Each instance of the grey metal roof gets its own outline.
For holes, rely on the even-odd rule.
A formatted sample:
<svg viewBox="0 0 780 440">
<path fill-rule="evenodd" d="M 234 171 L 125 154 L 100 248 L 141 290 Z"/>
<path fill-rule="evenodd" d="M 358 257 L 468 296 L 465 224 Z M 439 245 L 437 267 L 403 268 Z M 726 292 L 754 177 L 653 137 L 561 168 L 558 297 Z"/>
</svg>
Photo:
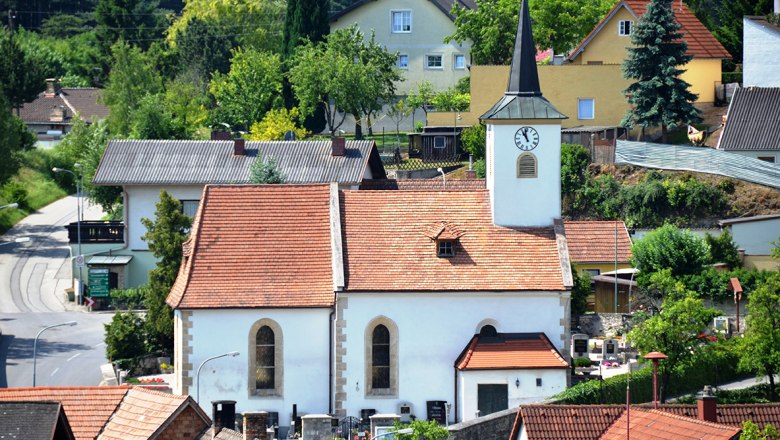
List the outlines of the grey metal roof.
<svg viewBox="0 0 780 440">
<path fill-rule="evenodd" d="M 780 88 L 774 87 L 750 87 L 736 89 L 728 110 L 728 117 L 719 142 L 718 148 L 724 150 L 757 151 L 780 151 Z"/>
<path fill-rule="evenodd" d="M 347 141 L 345 156 L 331 156 L 331 140 L 307 141 L 246 141 L 245 146 L 245 155 L 234 156 L 234 141 L 227 140 L 111 140 L 107 146 L 93 180 L 96 185 L 186 185 L 213 184 L 236 184 L 249 183 L 250 167 L 259 154 L 276 160 L 280 170 L 286 177 L 285 183 L 316 183 L 337 182 L 341 184 L 360 184 L 368 167 L 375 178 L 387 178 L 373 141 Z"/>
<path fill-rule="evenodd" d="M 753 222 L 780 219 L 780 213 L 776 214 L 770 214 L 754 216 L 746 217 L 735 218 L 725 219 L 718 221 L 718 225 L 729 225 L 739 223 Z"/>
<path fill-rule="evenodd" d="M 87 263 L 89 265 L 126 265 L 132 260 L 133 256 L 129 255 L 121 255 L 119 256 L 94 256 L 89 259 Z"/>
<path fill-rule="evenodd" d="M 530 97 L 505 94 L 494 106 L 479 118 L 482 119 L 567 119 L 568 117 L 559 112 L 553 105 L 542 96 L 534 97 Z"/>
<path fill-rule="evenodd" d="M 614 125 L 612 126 L 580 126 L 567 128 L 561 130 L 561 133 L 584 133 L 582 132 L 591 133 L 596 133 L 601 132 L 607 130 L 613 130 L 617 128 L 622 128 L 618 126 Z"/>
<path fill-rule="evenodd" d="M 4 439 L 45 440 L 51 440 L 52 438 L 74 438 L 61 404 L 57 402 L 40 402 L 12 401 L 0 403 L 0 438 Z M 57 430 L 59 421 L 61 428 Z M 57 437 L 58 434 L 64 437 Z"/>
</svg>

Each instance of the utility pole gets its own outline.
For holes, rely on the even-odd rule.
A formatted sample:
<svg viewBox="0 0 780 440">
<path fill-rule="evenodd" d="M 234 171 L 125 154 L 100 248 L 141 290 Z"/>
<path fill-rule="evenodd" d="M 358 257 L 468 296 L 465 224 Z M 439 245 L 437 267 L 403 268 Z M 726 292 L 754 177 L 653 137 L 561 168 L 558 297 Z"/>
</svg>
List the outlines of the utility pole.
<svg viewBox="0 0 780 440">
<path fill-rule="evenodd" d="M 14 32 L 14 21 L 16 17 L 16 12 L 9 8 L 8 13 L 8 25 L 10 33 L 13 34 Z"/>
</svg>

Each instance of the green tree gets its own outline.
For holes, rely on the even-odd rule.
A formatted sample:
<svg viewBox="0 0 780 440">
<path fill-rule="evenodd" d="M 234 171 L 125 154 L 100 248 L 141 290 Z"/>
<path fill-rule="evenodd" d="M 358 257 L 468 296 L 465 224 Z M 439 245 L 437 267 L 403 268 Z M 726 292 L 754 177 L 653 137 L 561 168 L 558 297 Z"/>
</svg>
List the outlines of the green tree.
<svg viewBox="0 0 780 440">
<path fill-rule="evenodd" d="M 414 121 L 414 113 L 418 108 L 424 111 L 426 120 L 425 123 L 427 124 L 428 107 L 432 102 L 435 95 L 432 83 L 426 80 L 416 84 L 418 87 L 410 92 L 407 98 L 407 103 L 413 110 L 412 116 Z"/>
<path fill-rule="evenodd" d="M 447 439 L 450 435 L 448 429 L 444 426 L 440 425 L 436 420 L 415 420 L 407 425 L 399 424 L 395 425 L 397 429 L 410 428 L 414 431 L 410 434 L 402 434 L 398 435 L 398 440 L 442 440 Z"/>
<path fill-rule="evenodd" d="M 256 184 L 277 184 L 284 183 L 286 177 L 279 169 L 277 161 L 274 158 L 258 156 L 253 162 L 250 168 L 250 182 Z"/>
<path fill-rule="evenodd" d="M 104 324 L 106 349 L 106 356 L 108 360 L 112 362 L 120 360 L 137 358 L 145 353 L 144 346 L 144 341 L 143 320 L 136 314 L 130 311 L 121 311 L 117 310 L 109 324 Z"/>
<path fill-rule="evenodd" d="M 145 299 L 145 304 L 148 310 L 144 324 L 150 348 L 170 351 L 173 347 L 173 310 L 164 302 L 176 279 L 182 257 L 182 245 L 187 238 L 192 224 L 192 219 L 183 213 L 181 203 L 162 190 L 156 208 L 154 220 L 142 218 L 141 222 L 146 229 L 142 239 L 148 243 L 149 250 L 158 261 L 156 267 L 149 272 L 149 281 Z"/>
<path fill-rule="evenodd" d="M 185 137 L 184 133 L 177 131 L 174 125 L 172 116 L 163 105 L 163 94 L 148 94 L 141 99 L 137 108 L 132 115 L 130 138 L 137 139 L 179 139 Z"/>
<path fill-rule="evenodd" d="M 203 80 L 207 81 L 213 72 L 224 74 L 229 72 L 231 53 L 238 45 L 238 40 L 236 36 L 223 32 L 227 27 L 215 18 L 193 18 L 178 34 L 176 40 L 176 46 L 180 63 L 195 73 Z"/>
<path fill-rule="evenodd" d="M 44 72 L 33 57 L 24 50 L 15 37 L 5 28 L 0 28 L 0 93 L 4 98 L 4 108 L 9 108 L 19 110 L 24 103 L 31 102 L 45 89 Z"/>
<path fill-rule="evenodd" d="M 586 272 L 577 272 L 572 265 L 571 270 L 573 277 L 573 286 L 571 292 L 571 315 L 581 315 L 585 313 L 587 309 L 587 297 L 592 293 L 592 289 L 590 275 Z"/>
<path fill-rule="evenodd" d="M 324 40 L 325 36 L 329 34 L 329 17 L 330 1 L 326 0 L 288 0 L 284 26 L 284 51 L 285 55 L 290 56 L 294 54 L 296 48 L 304 41 L 318 42 Z"/>
<path fill-rule="evenodd" d="M 212 114 L 213 123 L 227 123 L 236 128 L 247 131 L 253 122 L 261 120 L 264 114 L 271 109 L 281 107 L 282 103 L 281 97 L 282 79 L 280 55 L 252 50 L 244 50 L 239 48 L 234 51 L 229 72 L 225 75 L 215 74 L 209 86 L 209 91 L 216 101 L 217 105 Z"/>
<path fill-rule="evenodd" d="M 676 277 L 700 272 L 705 264 L 709 261 L 709 248 L 706 241 L 687 230 L 683 230 L 668 224 L 652 231 L 644 237 L 634 242 L 632 249 L 632 264 L 641 271 L 640 283 L 653 273 L 666 269 L 671 269 L 671 276 Z"/>
<path fill-rule="evenodd" d="M 561 179 L 562 207 L 564 211 L 571 212 L 580 208 L 582 191 L 588 182 L 589 175 L 588 168 L 590 161 L 589 151 L 583 146 L 576 144 L 567 144 L 565 143 L 561 145 Z"/>
<path fill-rule="evenodd" d="M 35 139 L 34 135 L 29 131 L 24 123 L 16 116 L 12 114 L 5 105 L 2 105 L 5 101 L 4 97 L 0 96 L 0 159 L 0 185 L 5 184 L 20 168 L 22 161 L 22 152 L 30 150 L 34 147 Z"/>
<path fill-rule="evenodd" d="M 755 373 L 760 377 L 766 375 L 769 379 L 771 401 L 777 401 L 777 392 L 774 375 L 780 372 L 780 273 L 777 273 L 751 293 L 748 298 L 746 330 L 740 344 L 742 356 L 740 358 L 740 367 Z"/>
<path fill-rule="evenodd" d="M 681 79 L 680 75 L 686 71 L 680 67 L 687 64 L 693 57 L 687 53 L 687 44 L 682 38 L 679 24 L 675 19 L 671 0 L 652 0 L 633 31 L 631 41 L 634 47 L 629 47 L 627 57 L 623 65 L 623 74 L 626 79 L 635 80 L 625 91 L 630 108 L 620 124 L 626 127 L 638 126 L 643 130 L 648 127 L 661 126 L 662 140 L 665 144 L 668 140 L 668 129 L 673 129 L 685 124 L 700 122 L 699 111 L 692 105 L 698 96 L 689 91 L 690 84 Z"/>
<path fill-rule="evenodd" d="M 780 434 L 771 423 L 765 425 L 764 429 L 762 431 L 755 423 L 750 420 L 743 421 L 742 430 L 740 436 L 740 440 L 770 440 L 777 439 Z"/>
<path fill-rule="evenodd" d="M 707 348 L 698 336 L 705 331 L 714 317 L 721 314 L 714 309 L 704 307 L 702 300 L 696 297 L 695 292 L 679 292 L 669 296 L 664 300 L 661 312 L 636 325 L 627 336 L 627 340 L 643 355 L 653 351 L 658 351 L 668 355 L 667 359 L 660 362 L 659 369 L 661 377 L 661 401 L 665 401 L 666 396 L 663 390 L 667 389 L 672 372 L 680 366 L 694 362 Z"/>
<path fill-rule="evenodd" d="M 466 111 L 470 104 L 470 94 L 460 93 L 454 88 L 450 88 L 437 93 L 436 93 L 431 102 L 436 107 L 437 111 L 444 111 L 455 112 Z"/>
<path fill-rule="evenodd" d="M 191 72 L 186 72 L 179 77 L 166 83 L 163 104 L 166 111 L 170 113 L 173 130 L 183 138 L 190 139 L 196 138 L 198 131 L 206 125 L 209 114 L 207 109 L 210 105 L 210 100 L 206 90 L 206 86 L 202 79 Z"/>
<path fill-rule="evenodd" d="M 730 228 L 725 228 L 719 236 L 714 236 L 708 233 L 705 234 L 705 239 L 710 249 L 711 258 L 713 263 L 724 263 L 728 264 L 730 268 L 734 269 L 742 266 L 742 261 L 739 254 L 737 245 L 733 240 Z"/>
<path fill-rule="evenodd" d="M 291 110 L 283 109 L 273 109 L 266 113 L 262 120 L 253 124 L 247 137 L 248 140 L 262 141 L 283 140 L 288 132 L 294 132 L 296 139 L 303 139 L 309 135 L 306 129 L 297 125 L 296 122 L 299 118 L 300 114 L 299 110 L 294 106 Z"/>
<path fill-rule="evenodd" d="M 400 125 L 403 120 L 411 115 L 413 109 L 407 105 L 406 100 L 400 99 L 389 105 L 386 116 L 391 119 L 395 124 L 396 128 L 396 147 L 400 149 Z"/>
<path fill-rule="evenodd" d="M 130 134 L 133 118 L 133 114 L 140 105 L 143 98 L 149 94 L 156 94 L 162 90 L 162 80 L 156 71 L 152 67 L 146 55 L 136 47 L 131 46 L 123 41 L 119 41 L 112 47 L 113 67 L 108 78 L 108 83 L 102 95 L 102 100 L 110 109 L 110 114 L 108 118 L 109 130 L 112 136 L 119 137 L 125 137 Z"/>
<path fill-rule="evenodd" d="M 486 139 L 486 128 L 483 122 L 482 122 L 466 128 L 462 130 L 460 137 L 463 149 L 472 156 L 474 160 L 484 159 L 485 155 Z"/>
</svg>

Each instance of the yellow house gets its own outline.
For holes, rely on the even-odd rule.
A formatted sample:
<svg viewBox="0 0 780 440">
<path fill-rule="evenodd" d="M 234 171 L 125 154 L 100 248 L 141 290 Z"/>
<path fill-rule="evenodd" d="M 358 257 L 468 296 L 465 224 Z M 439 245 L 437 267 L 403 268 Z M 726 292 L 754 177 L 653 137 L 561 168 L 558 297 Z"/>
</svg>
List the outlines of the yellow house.
<svg viewBox="0 0 780 440">
<path fill-rule="evenodd" d="M 564 64 L 539 66 L 540 85 L 545 91 L 546 98 L 570 119 L 562 121 L 562 129 L 583 126 L 594 126 L 615 127 L 622 119 L 629 108 L 623 93 L 630 83 L 622 75 L 622 64 L 627 54 L 626 48 L 631 45 L 630 36 L 638 19 L 644 12 L 649 0 L 622 0 L 613 8 L 569 56 Z M 686 71 L 681 77 L 691 84 L 691 92 L 698 94 L 697 105 L 707 105 L 715 102 L 715 86 L 721 79 L 721 60 L 731 56 L 684 4 L 674 2 L 675 15 L 688 46 L 688 53 L 694 57 L 685 67 Z M 479 117 L 502 95 L 510 66 L 472 66 L 471 71 L 471 111 L 461 113 L 460 125 L 468 126 L 477 123 Z M 428 114 L 428 126 L 451 126 L 453 118 L 452 113 L 441 112 Z"/>
<path fill-rule="evenodd" d="M 405 81 L 396 84 L 396 94 L 404 95 L 417 88 L 417 84 L 427 80 L 432 83 L 436 91 L 444 90 L 454 85 L 459 79 L 468 75 L 468 66 L 470 62 L 470 44 L 444 43 L 443 39 L 455 33 L 454 18 L 450 13 L 455 2 L 462 8 L 471 9 L 477 7 L 473 0 L 359 0 L 331 17 L 330 32 L 356 24 L 367 36 L 373 30 L 377 42 L 392 52 L 398 52 L 397 64 Z"/>
</svg>

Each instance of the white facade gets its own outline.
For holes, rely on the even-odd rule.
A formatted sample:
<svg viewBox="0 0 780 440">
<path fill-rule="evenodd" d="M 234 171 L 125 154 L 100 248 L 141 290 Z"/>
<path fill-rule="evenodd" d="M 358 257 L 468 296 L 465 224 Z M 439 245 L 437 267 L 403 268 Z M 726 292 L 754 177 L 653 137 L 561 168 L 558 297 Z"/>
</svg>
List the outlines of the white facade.
<svg viewBox="0 0 780 440">
<path fill-rule="evenodd" d="M 160 191 L 164 190 L 175 199 L 182 201 L 200 201 L 204 185 L 191 185 L 189 186 L 126 186 L 124 204 L 126 215 L 125 223 L 129 249 L 136 251 L 143 251 L 148 250 L 148 244 L 140 238 L 146 233 L 146 229 L 141 222 L 141 218 L 154 219 L 155 215 L 156 205 L 159 201 Z"/>
<path fill-rule="evenodd" d="M 743 84 L 746 88 L 750 86 L 771 87 L 780 87 L 780 76 L 778 72 L 780 68 L 780 27 L 768 24 L 763 18 L 758 20 L 746 16 L 743 20 Z"/>
<path fill-rule="evenodd" d="M 560 148 L 560 123 L 545 124 L 539 120 L 513 121 L 509 124 L 497 124 L 488 119 L 487 124 L 486 151 L 487 185 L 493 210 L 493 220 L 495 224 L 505 226 L 551 226 L 554 220 L 561 217 Z M 515 143 L 516 134 L 520 128 L 525 126 L 533 127 L 538 133 L 539 143 L 535 148 L 525 151 L 519 149 Z M 535 158 L 537 170 L 536 177 L 518 178 L 518 161 L 522 154 L 530 154 Z"/>
<path fill-rule="evenodd" d="M 737 244 L 738 248 L 744 250 L 746 255 L 771 255 L 772 241 L 777 240 L 780 236 L 780 218 L 766 219 L 732 223 L 730 226 L 732 234 L 733 241 Z"/>
</svg>

